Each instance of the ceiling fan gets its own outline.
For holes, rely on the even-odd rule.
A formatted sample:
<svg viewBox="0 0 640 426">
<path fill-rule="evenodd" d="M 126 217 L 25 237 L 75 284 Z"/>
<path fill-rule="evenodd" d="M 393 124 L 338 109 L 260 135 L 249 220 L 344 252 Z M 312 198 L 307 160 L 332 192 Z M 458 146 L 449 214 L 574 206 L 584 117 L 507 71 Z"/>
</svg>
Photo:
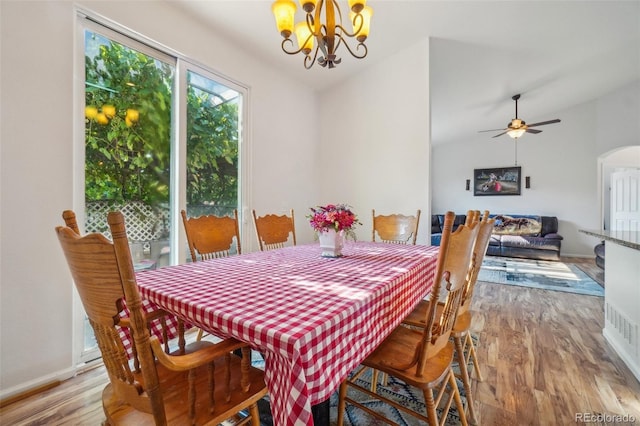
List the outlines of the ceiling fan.
<svg viewBox="0 0 640 426">
<path fill-rule="evenodd" d="M 531 124 L 527 124 L 522 120 L 518 118 L 518 99 L 520 99 L 521 94 L 515 94 L 512 98 L 515 102 L 515 118 L 511 120 L 506 129 L 499 129 L 483 130 L 478 132 L 493 132 L 500 131 L 502 132 L 492 137 L 495 138 L 507 134 L 513 138 L 520 138 L 525 132 L 528 133 L 536 134 L 541 132 L 541 130 L 531 128 L 549 124 L 558 123 L 562 120 L 556 119 Z"/>
</svg>

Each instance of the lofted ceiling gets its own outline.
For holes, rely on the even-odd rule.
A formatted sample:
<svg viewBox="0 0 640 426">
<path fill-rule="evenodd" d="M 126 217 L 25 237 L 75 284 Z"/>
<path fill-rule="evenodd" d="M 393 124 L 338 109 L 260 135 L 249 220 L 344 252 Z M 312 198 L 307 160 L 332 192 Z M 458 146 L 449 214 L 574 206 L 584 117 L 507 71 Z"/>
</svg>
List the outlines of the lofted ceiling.
<svg viewBox="0 0 640 426">
<path fill-rule="evenodd" d="M 522 93 L 518 111 L 520 117 L 531 123 L 556 118 L 558 111 L 589 101 L 618 88 L 640 79 L 640 0 L 617 1 L 545 0 L 482 1 L 368 0 L 374 10 L 368 42 L 368 57 L 360 60 L 353 58 L 341 47 L 342 63 L 332 70 L 316 66 L 309 70 L 304 69 L 302 55 L 286 55 L 280 48 L 282 37 L 277 33 L 271 10 L 271 1 L 216 0 L 208 1 L 174 0 L 171 4 L 184 10 L 242 49 L 289 76 L 319 91 L 348 79 L 372 65 L 426 38 L 430 39 L 430 86 L 433 144 L 479 137 L 478 130 L 504 128 L 514 116 L 513 94 Z M 339 0 L 342 9 L 347 9 L 347 0 Z M 297 21 L 303 18 L 298 5 Z M 492 133 L 483 133 L 481 137 L 491 138 Z M 543 130 L 553 131 L 551 125 Z"/>
</svg>

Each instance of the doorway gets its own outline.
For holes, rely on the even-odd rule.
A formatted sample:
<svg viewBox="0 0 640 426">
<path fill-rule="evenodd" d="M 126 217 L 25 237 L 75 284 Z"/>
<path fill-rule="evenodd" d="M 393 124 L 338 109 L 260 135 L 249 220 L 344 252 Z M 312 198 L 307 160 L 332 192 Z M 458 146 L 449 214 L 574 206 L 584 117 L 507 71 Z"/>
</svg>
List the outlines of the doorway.
<svg viewBox="0 0 640 426">
<path fill-rule="evenodd" d="M 640 145 L 637 146 L 629 146 L 618 148 L 603 154 L 598 157 L 598 171 L 599 177 L 598 181 L 602 183 L 599 188 L 599 198 L 601 209 L 601 230 L 611 230 L 611 174 L 618 169 L 640 169 Z"/>
</svg>

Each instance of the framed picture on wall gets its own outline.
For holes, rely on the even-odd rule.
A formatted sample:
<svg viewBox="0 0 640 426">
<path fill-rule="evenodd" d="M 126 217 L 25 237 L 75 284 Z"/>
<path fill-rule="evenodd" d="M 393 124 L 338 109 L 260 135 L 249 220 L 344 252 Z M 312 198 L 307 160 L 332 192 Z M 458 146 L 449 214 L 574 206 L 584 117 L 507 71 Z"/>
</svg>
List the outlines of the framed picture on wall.
<svg viewBox="0 0 640 426">
<path fill-rule="evenodd" d="M 474 196 L 515 195 L 521 195 L 521 167 L 501 167 L 497 168 L 474 169 Z"/>
</svg>

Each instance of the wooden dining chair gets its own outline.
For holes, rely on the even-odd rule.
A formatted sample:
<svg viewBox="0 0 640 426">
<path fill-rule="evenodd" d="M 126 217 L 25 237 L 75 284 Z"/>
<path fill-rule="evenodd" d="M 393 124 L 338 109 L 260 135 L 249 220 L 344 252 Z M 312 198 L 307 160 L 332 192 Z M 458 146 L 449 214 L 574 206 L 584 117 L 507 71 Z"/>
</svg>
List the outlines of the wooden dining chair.
<svg viewBox="0 0 640 426">
<path fill-rule="evenodd" d="M 470 272 L 452 332 L 451 337 L 454 343 L 460 371 L 460 377 L 464 384 L 470 421 L 475 424 L 476 419 L 474 402 L 468 369 L 469 361 L 473 362 L 474 370 L 479 381 L 483 381 L 477 358 L 475 344 L 471 335 L 472 312 L 470 308 L 474 289 L 493 229 L 495 220 L 489 218 L 489 211 L 485 210 L 482 219 L 478 222 L 479 212 L 475 211 L 475 219 L 471 219 L 470 223 L 478 223 L 478 235 L 474 244 Z M 430 305 L 430 301 L 421 301 L 402 323 L 416 327 L 426 327 L 425 317 Z M 440 303 L 437 309 L 441 310 L 444 306 Z"/>
<path fill-rule="evenodd" d="M 187 346 L 185 355 L 165 354 L 156 336 L 150 337 L 137 284 L 125 229 L 124 217 L 117 211 L 107 215 L 113 242 L 96 233 L 80 236 L 73 228 L 58 226 L 56 231 L 75 284 L 96 337 L 110 381 L 103 390 L 102 401 L 107 425 L 218 424 L 244 410 L 249 410 L 248 421 L 255 426 L 260 425 L 257 401 L 267 393 L 263 372 L 250 365 L 250 348 L 243 342 L 230 338 L 215 344 L 211 342 L 195 342 Z M 131 327 L 140 368 L 132 367 L 119 332 L 122 327 Z M 121 317 L 125 301 L 129 314 L 127 318 Z M 237 349 L 242 349 L 243 358 L 230 353 Z"/>
<path fill-rule="evenodd" d="M 186 234 L 189 249 L 192 261 L 206 260 L 227 257 L 232 254 L 232 248 L 235 240 L 236 254 L 241 254 L 241 246 L 239 229 L 238 214 L 234 208 L 233 217 L 225 216 L 205 215 L 198 217 L 193 217 L 189 218 L 185 210 L 181 210 L 181 214 Z M 204 331 L 199 328 L 196 339 L 199 341 L 204 337 Z"/>
<path fill-rule="evenodd" d="M 205 215 L 198 217 L 187 217 L 186 211 L 182 209 L 181 213 L 185 230 L 192 261 L 213 259 L 214 258 L 226 257 L 232 254 L 232 248 L 235 240 L 236 253 L 241 255 L 241 247 L 238 216 L 237 210 L 233 210 L 233 217 L 225 216 Z"/>
<path fill-rule="evenodd" d="M 254 225 L 259 244 L 260 250 L 263 251 L 281 248 L 285 247 L 288 243 L 294 246 L 296 245 L 296 238 L 294 218 L 294 212 L 291 208 L 289 216 L 283 215 L 267 214 L 263 216 L 257 216 L 255 209 L 252 212 Z"/>
<path fill-rule="evenodd" d="M 422 210 L 417 210 L 416 216 L 407 216 L 402 214 L 380 215 L 376 215 L 375 208 L 372 211 L 373 222 L 372 233 L 372 241 L 376 243 L 376 234 L 382 242 L 401 244 L 416 244 L 420 215 Z"/>
<path fill-rule="evenodd" d="M 76 234 L 80 235 L 80 232 L 75 212 L 71 210 L 65 210 L 62 214 L 63 219 L 67 227 L 71 228 Z"/>
<path fill-rule="evenodd" d="M 468 210 L 464 222 L 465 225 L 469 226 L 475 223 L 479 220 L 480 214 L 479 210 Z M 416 308 L 416 313 L 415 318 L 418 318 L 422 321 L 424 321 L 425 313 L 430 299 L 428 296 L 425 300 L 421 301 L 419 305 Z M 378 381 L 378 374 L 374 372 L 374 379 L 371 383 L 371 390 L 375 391 Z M 387 376 L 384 374 L 381 375 L 382 382 L 385 386 L 387 383 Z M 455 219 L 453 225 L 454 229 L 456 226 Z"/>
<path fill-rule="evenodd" d="M 382 391 L 374 392 L 358 384 L 353 378 L 358 376 L 358 372 L 341 384 L 339 392 L 338 417 L 337 425 L 342 426 L 347 403 L 364 411 L 384 422 L 389 422 L 382 414 L 369 409 L 348 393 L 348 389 L 366 394 L 367 400 L 376 399 L 431 425 L 439 425 L 436 407 L 442 408 L 442 416 L 446 417 L 454 400 L 463 425 L 467 424 L 463 405 L 452 368 L 454 347 L 449 338 L 467 281 L 473 246 L 478 230 L 477 226 L 462 225 L 452 234 L 452 227 L 455 216 L 454 212 L 446 212 L 443 233 L 432 290 L 433 300 L 438 300 L 442 291 L 446 295 L 443 309 L 436 311 L 434 303 L 425 316 L 425 328 L 414 329 L 401 324 L 361 363 L 362 368 L 370 368 L 396 378 L 422 391 L 427 411 L 426 416 L 387 398 Z"/>
<path fill-rule="evenodd" d="M 174 319 L 173 315 L 161 309 L 157 309 L 152 312 L 147 312 L 146 317 L 149 328 L 153 327 L 153 322 L 157 321 L 162 330 L 162 335 L 166 354 L 170 352 L 169 340 L 170 334 L 168 330 L 170 318 Z M 65 225 L 75 232 L 79 236 L 81 235 L 77 221 L 76 215 L 73 210 L 64 210 L 62 215 Z M 178 347 L 183 353 L 185 348 L 185 329 L 182 323 L 177 323 L 176 329 L 176 333 L 178 337 Z M 135 351 L 135 347 L 131 348 Z"/>
</svg>

